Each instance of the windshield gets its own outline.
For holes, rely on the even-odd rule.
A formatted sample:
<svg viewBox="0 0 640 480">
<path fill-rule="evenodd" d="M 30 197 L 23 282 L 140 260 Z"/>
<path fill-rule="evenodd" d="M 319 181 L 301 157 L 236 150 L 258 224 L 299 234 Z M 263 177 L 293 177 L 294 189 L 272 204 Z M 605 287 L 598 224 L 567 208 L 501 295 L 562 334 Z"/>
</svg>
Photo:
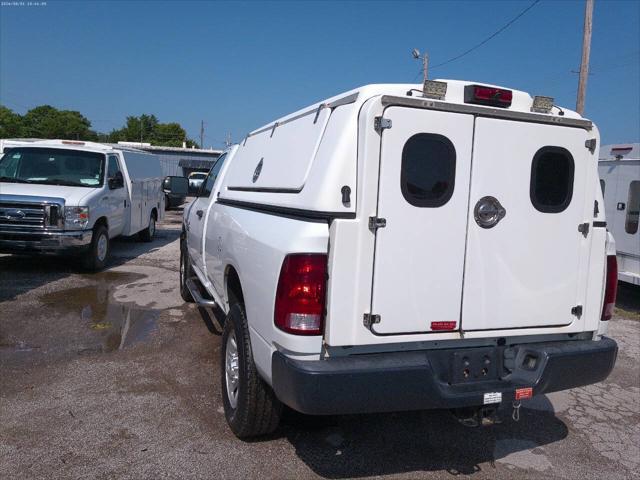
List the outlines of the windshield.
<svg viewBox="0 0 640 480">
<path fill-rule="evenodd" d="M 97 188 L 101 186 L 104 178 L 104 155 L 99 153 L 53 148 L 20 147 L 8 149 L 0 159 L 0 182 L 62 185 Z"/>
</svg>

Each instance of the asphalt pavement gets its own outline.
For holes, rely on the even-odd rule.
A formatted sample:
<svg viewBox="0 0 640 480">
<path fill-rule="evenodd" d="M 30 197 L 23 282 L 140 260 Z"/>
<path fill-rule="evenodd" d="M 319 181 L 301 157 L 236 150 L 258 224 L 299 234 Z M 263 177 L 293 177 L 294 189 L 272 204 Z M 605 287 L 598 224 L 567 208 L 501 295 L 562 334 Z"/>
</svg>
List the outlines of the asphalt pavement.
<svg viewBox="0 0 640 480">
<path fill-rule="evenodd" d="M 519 422 L 512 421 L 510 410 L 503 411 L 504 422 L 493 427 L 470 429 L 461 425 L 445 410 L 355 416 L 309 417 L 288 411 L 278 431 L 269 437 L 248 442 L 237 440 L 226 426 L 220 394 L 220 340 L 195 306 L 183 302 L 178 291 L 180 211 L 171 211 L 159 228 L 156 240 L 148 245 L 131 239 L 113 241 L 111 268 L 98 274 L 83 274 L 70 259 L 0 255 L 0 478 L 98 478 L 154 479 L 159 478 L 292 478 L 445 478 L 467 476 L 479 479 L 500 478 L 624 479 L 636 477 L 640 464 L 640 289 L 622 287 L 616 316 L 610 323 L 610 334 L 620 346 L 617 366 L 604 383 L 539 397 L 523 403 Z"/>
</svg>

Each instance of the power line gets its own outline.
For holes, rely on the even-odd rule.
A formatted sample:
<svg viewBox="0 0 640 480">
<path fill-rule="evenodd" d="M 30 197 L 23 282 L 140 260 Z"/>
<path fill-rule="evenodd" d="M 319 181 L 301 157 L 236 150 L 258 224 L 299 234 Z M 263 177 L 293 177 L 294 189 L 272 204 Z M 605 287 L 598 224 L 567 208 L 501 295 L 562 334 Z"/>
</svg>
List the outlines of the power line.
<svg viewBox="0 0 640 480">
<path fill-rule="evenodd" d="M 476 45 L 462 53 L 447 60 L 430 68 L 434 69 L 455 61 L 465 56 L 478 48 L 482 46 L 505 30 L 521 17 L 525 14 L 541 1 L 540 0 L 536 0 L 526 8 L 515 17 L 491 35 Z"/>
</svg>

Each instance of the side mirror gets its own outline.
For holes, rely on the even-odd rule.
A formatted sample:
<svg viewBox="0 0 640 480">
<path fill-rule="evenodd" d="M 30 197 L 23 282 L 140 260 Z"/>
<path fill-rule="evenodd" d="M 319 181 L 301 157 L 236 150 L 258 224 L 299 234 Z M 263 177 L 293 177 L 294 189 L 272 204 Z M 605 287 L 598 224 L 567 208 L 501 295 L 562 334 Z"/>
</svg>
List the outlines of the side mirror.
<svg viewBox="0 0 640 480">
<path fill-rule="evenodd" d="M 120 188 L 124 187 L 124 180 L 123 175 L 121 171 L 118 171 L 114 176 L 108 180 L 109 187 L 111 190 Z"/>
<path fill-rule="evenodd" d="M 163 190 L 167 193 L 171 193 L 176 195 L 180 195 L 187 196 L 189 186 L 188 179 L 184 177 L 180 176 L 169 176 L 164 179 L 163 186 Z"/>
</svg>

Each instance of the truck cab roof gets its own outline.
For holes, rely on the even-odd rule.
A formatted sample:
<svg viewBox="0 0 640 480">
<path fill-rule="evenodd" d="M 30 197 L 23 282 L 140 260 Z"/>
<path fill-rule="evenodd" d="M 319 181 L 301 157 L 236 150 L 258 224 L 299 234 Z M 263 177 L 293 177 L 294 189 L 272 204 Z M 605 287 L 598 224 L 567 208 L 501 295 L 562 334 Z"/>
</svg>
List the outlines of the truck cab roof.
<svg viewBox="0 0 640 480">
<path fill-rule="evenodd" d="M 12 147 L 58 148 L 73 150 L 89 151 L 103 153 L 107 153 L 117 151 L 123 151 L 134 152 L 142 154 L 148 154 L 147 152 L 127 146 L 106 144 L 88 141 L 67 140 L 59 139 L 6 139 L 2 141 L 3 148 Z"/>
</svg>

